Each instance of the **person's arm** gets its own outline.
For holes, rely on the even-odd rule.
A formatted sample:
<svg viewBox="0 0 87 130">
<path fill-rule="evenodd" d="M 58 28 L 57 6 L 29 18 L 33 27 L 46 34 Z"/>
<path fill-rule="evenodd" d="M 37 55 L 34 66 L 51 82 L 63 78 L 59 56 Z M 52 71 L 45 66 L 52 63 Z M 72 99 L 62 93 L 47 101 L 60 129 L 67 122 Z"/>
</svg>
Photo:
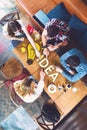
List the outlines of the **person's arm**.
<svg viewBox="0 0 87 130">
<path fill-rule="evenodd" d="M 60 73 L 67 79 L 71 82 L 75 82 L 79 80 L 86 74 L 85 69 L 84 71 L 80 71 L 73 75 L 71 74 L 67 71 L 62 69 L 61 67 L 57 66 L 56 67 L 56 71 Z"/>
<path fill-rule="evenodd" d="M 45 28 L 42 33 L 42 37 L 43 49 L 43 54 L 47 56 L 49 55 L 49 51 L 47 47 L 47 42 L 46 44 L 47 40 L 47 30 Z"/>
<path fill-rule="evenodd" d="M 13 37 L 9 35 L 6 35 L 6 36 L 9 40 L 13 40 L 24 41 L 24 37 L 20 38 L 16 37 Z"/>
<path fill-rule="evenodd" d="M 43 46 L 46 46 L 47 36 L 47 30 L 45 28 L 42 33 L 42 40 Z"/>
<path fill-rule="evenodd" d="M 70 82 L 75 82 L 79 80 L 84 76 L 83 73 L 84 72 L 79 72 L 73 75 L 72 75 L 69 73 L 65 71 L 64 72 L 63 70 L 62 75 L 67 78 Z"/>
<path fill-rule="evenodd" d="M 45 74 L 43 70 L 41 70 L 40 73 L 40 79 L 38 83 L 36 93 L 38 96 L 42 93 L 44 86 L 44 80 Z"/>
<path fill-rule="evenodd" d="M 66 46 L 68 43 L 67 41 L 63 41 L 58 44 L 58 48 Z"/>
<path fill-rule="evenodd" d="M 65 42 L 60 42 L 60 43 L 56 45 L 52 45 L 48 46 L 49 51 L 53 51 L 61 47 L 63 47 L 67 45 L 69 43 Z"/>
<path fill-rule="evenodd" d="M 45 74 L 43 70 L 41 70 L 40 73 L 40 80 L 43 80 L 44 81 Z"/>
</svg>

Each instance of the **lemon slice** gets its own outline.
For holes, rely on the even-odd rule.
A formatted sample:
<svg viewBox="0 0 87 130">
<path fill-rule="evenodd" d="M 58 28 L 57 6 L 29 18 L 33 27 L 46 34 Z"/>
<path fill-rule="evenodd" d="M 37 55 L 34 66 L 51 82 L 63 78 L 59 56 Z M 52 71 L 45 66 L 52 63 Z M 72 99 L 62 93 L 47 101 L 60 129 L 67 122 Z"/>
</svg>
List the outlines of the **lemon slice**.
<svg viewBox="0 0 87 130">
<path fill-rule="evenodd" d="M 22 53 L 26 52 L 26 48 L 24 47 L 22 47 L 21 50 Z"/>
</svg>

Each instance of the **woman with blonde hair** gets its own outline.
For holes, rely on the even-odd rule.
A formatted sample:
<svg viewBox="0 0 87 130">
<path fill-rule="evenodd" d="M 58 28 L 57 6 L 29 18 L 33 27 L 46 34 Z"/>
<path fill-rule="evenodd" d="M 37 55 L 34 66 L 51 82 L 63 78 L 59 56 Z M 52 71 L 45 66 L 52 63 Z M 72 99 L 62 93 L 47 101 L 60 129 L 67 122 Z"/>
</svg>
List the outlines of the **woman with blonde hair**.
<svg viewBox="0 0 87 130">
<path fill-rule="evenodd" d="M 44 86 L 44 78 L 45 74 L 42 69 L 40 72 L 40 79 L 38 83 L 36 83 L 34 79 L 30 77 L 29 79 L 29 77 L 22 80 L 16 81 L 14 84 L 14 88 L 16 93 L 24 102 L 29 103 L 34 102 L 41 94 L 43 90 Z"/>
</svg>

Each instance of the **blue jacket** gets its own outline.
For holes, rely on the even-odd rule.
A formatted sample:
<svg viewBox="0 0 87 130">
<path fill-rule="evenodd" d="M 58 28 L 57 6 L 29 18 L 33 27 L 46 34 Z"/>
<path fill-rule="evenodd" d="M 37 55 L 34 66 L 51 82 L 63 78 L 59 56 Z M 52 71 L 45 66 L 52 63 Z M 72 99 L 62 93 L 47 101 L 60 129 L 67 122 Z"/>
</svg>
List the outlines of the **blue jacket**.
<svg viewBox="0 0 87 130">
<path fill-rule="evenodd" d="M 84 76 L 87 74 L 87 61 L 85 57 L 84 56 L 81 51 L 74 48 L 75 49 L 72 49 L 67 52 L 60 57 L 60 61 L 63 66 L 64 67 L 66 71 L 64 71 L 62 72 L 63 76 L 65 76 L 69 81 L 74 82 L 75 82 L 79 80 Z M 80 64 L 76 67 L 75 66 L 75 70 L 78 72 L 76 74 L 72 75 L 69 73 L 68 74 L 69 70 L 71 70 L 69 67 L 66 63 L 67 62 L 65 62 L 68 57 L 69 57 L 74 55 L 78 56 L 80 60 Z"/>
</svg>

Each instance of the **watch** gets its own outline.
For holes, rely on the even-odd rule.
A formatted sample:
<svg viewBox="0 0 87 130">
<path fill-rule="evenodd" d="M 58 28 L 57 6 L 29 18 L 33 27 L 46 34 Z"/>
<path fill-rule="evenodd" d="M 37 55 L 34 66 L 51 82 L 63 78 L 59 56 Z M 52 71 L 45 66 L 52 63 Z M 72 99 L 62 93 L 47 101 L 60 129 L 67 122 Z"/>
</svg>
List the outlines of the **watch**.
<svg viewBox="0 0 87 130">
<path fill-rule="evenodd" d="M 43 45 L 42 48 L 47 48 L 47 44 L 45 45 Z"/>
</svg>

